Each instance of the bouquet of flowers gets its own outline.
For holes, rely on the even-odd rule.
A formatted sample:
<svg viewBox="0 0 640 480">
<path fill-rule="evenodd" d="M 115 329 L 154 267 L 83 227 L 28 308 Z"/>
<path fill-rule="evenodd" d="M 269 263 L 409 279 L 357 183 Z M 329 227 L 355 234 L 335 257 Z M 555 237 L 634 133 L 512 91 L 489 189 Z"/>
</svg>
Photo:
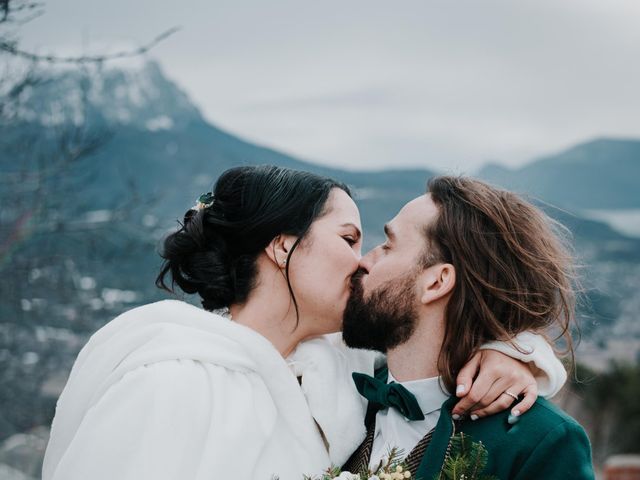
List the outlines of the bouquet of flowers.
<svg viewBox="0 0 640 480">
<path fill-rule="evenodd" d="M 412 474 L 405 466 L 402 460 L 402 450 L 393 447 L 390 451 L 386 460 L 381 461 L 379 467 L 373 472 L 369 470 L 355 473 L 343 471 L 338 467 L 332 467 L 319 476 L 305 476 L 303 480 L 400 480 L 412 478 Z"/>
<path fill-rule="evenodd" d="M 448 451 L 441 471 L 434 480 L 498 480 L 496 476 L 483 474 L 488 460 L 488 453 L 482 442 L 476 442 L 468 435 L 461 432 L 452 436 L 450 442 L 450 447 Z M 378 468 L 374 471 L 367 470 L 355 473 L 343 471 L 338 467 L 331 467 L 321 474 L 313 476 L 303 476 L 304 480 L 397 480 L 410 479 L 417 480 L 404 464 L 402 449 L 392 448 L 389 452 L 387 459 L 380 462 Z M 276 476 L 271 480 L 279 480 Z"/>
</svg>

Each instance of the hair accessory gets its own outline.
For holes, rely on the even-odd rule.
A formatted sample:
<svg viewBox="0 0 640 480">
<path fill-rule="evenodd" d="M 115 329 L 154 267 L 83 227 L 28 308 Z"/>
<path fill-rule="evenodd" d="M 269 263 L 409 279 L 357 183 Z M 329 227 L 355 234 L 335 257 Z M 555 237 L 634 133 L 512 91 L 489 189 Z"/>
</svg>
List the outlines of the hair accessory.
<svg viewBox="0 0 640 480">
<path fill-rule="evenodd" d="M 214 202 L 215 198 L 212 192 L 208 192 L 201 195 L 198 199 L 196 203 L 192 208 L 192 210 L 199 211 L 203 209 L 211 206 Z"/>
</svg>

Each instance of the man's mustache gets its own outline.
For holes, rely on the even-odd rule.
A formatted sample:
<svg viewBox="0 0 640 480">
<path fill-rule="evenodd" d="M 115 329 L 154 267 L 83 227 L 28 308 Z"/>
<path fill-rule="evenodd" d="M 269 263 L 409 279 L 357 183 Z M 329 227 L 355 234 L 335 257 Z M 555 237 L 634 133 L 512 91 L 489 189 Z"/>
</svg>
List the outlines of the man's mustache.
<svg viewBox="0 0 640 480">
<path fill-rule="evenodd" d="M 351 290 L 357 289 L 362 287 L 362 280 L 363 276 L 368 272 L 362 268 L 358 268 L 354 273 L 351 278 L 350 280 L 351 286 Z"/>
</svg>

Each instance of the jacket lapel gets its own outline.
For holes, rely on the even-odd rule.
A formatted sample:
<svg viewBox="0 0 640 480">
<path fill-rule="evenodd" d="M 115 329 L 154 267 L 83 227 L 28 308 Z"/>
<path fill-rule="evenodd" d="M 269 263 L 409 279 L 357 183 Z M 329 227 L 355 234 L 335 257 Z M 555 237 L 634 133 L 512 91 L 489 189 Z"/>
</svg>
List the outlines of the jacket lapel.
<svg viewBox="0 0 640 480">
<path fill-rule="evenodd" d="M 419 466 L 422 462 L 425 452 L 429 445 L 432 439 L 435 429 L 434 428 L 427 433 L 418 443 L 404 460 L 405 468 L 413 473 L 417 472 Z"/>
<path fill-rule="evenodd" d="M 438 477 L 447 454 L 450 439 L 454 432 L 454 423 L 451 417 L 451 410 L 457 401 L 457 397 L 451 397 L 442 405 L 439 419 L 434 431 L 433 436 L 418 468 L 413 477 L 426 480 L 430 480 Z"/>
</svg>

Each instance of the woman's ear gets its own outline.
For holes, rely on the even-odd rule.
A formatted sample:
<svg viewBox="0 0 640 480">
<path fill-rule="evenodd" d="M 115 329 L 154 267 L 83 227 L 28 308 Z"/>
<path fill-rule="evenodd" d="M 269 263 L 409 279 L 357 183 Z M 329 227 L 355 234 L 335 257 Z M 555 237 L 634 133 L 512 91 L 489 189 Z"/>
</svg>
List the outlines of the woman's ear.
<svg viewBox="0 0 640 480">
<path fill-rule="evenodd" d="M 425 305 L 431 303 L 447 296 L 454 289 L 456 277 L 454 266 L 448 263 L 443 263 L 427 268 L 421 276 L 421 303 Z"/>
<path fill-rule="evenodd" d="M 288 256 L 297 238 L 296 236 L 282 234 L 275 237 L 265 248 L 265 252 L 268 258 L 279 268 L 284 269 L 286 266 Z"/>
</svg>

